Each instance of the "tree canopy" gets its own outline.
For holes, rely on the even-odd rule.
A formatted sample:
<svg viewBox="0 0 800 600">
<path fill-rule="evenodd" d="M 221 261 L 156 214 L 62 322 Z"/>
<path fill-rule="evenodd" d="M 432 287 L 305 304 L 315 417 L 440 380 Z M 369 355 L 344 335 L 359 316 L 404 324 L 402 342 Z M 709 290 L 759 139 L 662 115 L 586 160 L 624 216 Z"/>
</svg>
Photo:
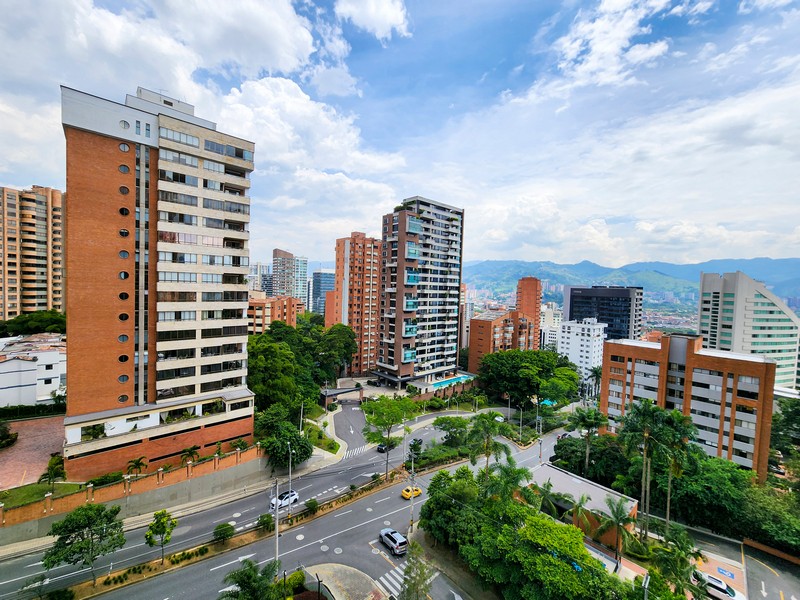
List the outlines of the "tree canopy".
<svg viewBox="0 0 800 600">
<path fill-rule="evenodd" d="M 7 337 L 49 332 L 58 333 L 66 333 L 66 318 L 65 314 L 53 309 L 54 310 L 40 311 L 21 314 L 7 321 L 0 321 L 0 337 Z"/>
<path fill-rule="evenodd" d="M 121 509 L 119 505 L 109 507 L 99 504 L 85 504 L 68 513 L 65 518 L 52 524 L 49 535 L 58 537 L 52 547 L 45 551 L 43 559 L 44 568 L 49 570 L 63 563 L 74 564 L 82 564 L 90 568 L 94 584 L 96 584 L 95 562 L 99 557 L 113 552 L 123 547 L 125 543 L 122 522 L 117 517 Z"/>
<path fill-rule="evenodd" d="M 535 395 L 558 402 L 573 396 L 577 393 L 579 379 L 574 367 L 565 357 L 550 351 L 524 351 L 516 349 L 484 355 L 481 361 L 478 376 L 479 383 L 489 396 L 502 401 L 508 394 L 513 404 L 519 405 Z"/>
</svg>

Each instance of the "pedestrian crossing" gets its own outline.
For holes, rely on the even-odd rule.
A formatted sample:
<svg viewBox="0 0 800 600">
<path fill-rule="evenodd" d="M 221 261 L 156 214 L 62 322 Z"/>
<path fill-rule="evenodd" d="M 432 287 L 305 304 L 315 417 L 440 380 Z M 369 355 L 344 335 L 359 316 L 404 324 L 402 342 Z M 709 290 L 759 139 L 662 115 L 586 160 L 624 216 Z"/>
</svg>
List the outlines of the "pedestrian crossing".
<svg viewBox="0 0 800 600">
<path fill-rule="evenodd" d="M 378 587 L 388 596 L 398 597 L 403 589 L 404 585 L 404 573 L 407 565 L 407 561 L 405 561 L 376 580 Z M 428 580 L 428 583 L 432 582 L 439 574 L 437 570 Z"/>
<path fill-rule="evenodd" d="M 345 452 L 343 460 L 354 457 L 361 454 L 365 452 L 369 448 L 368 444 L 360 447 L 352 449 L 349 449 Z"/>
</svg>

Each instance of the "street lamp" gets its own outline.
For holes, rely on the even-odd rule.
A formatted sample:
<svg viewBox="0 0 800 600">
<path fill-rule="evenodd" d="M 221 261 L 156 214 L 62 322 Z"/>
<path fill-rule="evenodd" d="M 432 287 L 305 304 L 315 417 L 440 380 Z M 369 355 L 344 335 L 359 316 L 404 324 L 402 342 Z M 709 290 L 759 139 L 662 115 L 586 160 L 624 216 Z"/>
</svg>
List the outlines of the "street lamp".
<svg viewBox="0 0 800 600">
<path fill-rule="evenodd" d="M 291 448 L 291 443 L 287 441 L 289 463 L 288 480 L 289 494 L 290 492 L 288 510 L 287 514 L 289 519 L 291 519 L 292 499 L 291 501 L 292 481 L 292 456 L 293 452 Z"/>
</svg>

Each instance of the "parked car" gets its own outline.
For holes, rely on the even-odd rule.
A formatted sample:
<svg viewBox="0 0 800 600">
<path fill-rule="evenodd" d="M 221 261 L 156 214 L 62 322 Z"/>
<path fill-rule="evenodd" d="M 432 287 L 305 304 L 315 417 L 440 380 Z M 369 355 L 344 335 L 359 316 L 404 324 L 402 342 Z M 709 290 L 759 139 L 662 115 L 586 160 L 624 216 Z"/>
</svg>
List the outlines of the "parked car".
<svg viewBox="0 0 800 600">
<path fill-rule="evenodd" d="M 769 464 L 768 467 L 768 471 L 775 474 L 780 475 L 784 475 L 786 474 L 785 470 L 782 466 L 778 465 Z"/>
<path fill-rule="evenodd" d="M 404 499 L 409 499 L 413 496 L 414 497 L 421 495 L 422 491 L 420 487 L 416 486 L 407 486 L 402 490 L 401 495 Z"/>
<path fill-rule="evenodd" d="M 565 438 L 570 437 L 570 432 L 566 432 L 562 433 L 557 436 L 557 440 L 561 440 Z"/>
<path fill-rule="evenodd" d="M 407 539 L 397 531 L 390 528 L 385 528 L 380 531 L 379 539 L 391 552 L 395 556 L 404 554 L 407 552 L 408 544 Z"/>
<path fill-rule="evenodd" d="M 694 583 L 705 582 L 708 596 L 720 600 L 747 600 L 746 596 L 742 593 L 736 590 L 722 580 L 712 575 L 699 571 L 694 571 L 692 577 Z"/>
<path fill-rule="evenodd" d="M 388 448 L 386 444 L 382 443 L 381 443 L 377 445 L 377 452 L 382 453 L 388 452 L 387 451 Z"/>
<path fill-rule="evenodd" d="M 367 380 L 367 384 L 375 387 L 379 387 L 381 386 L 381 382 L 378 380 Z"/>
<path fill-rule="evenodd" d="M 505 417 L 501 415 L 497 415 L 494 419 L 498 422 L 503 422 L 505 421 Z"/>
<path fill-rule="evenodd" d="M 289 490 L 289 491 L 281 493 L 277 498 L 277 499 L 273 497 L 271 501 L 271 507 L 274 511 L 277 500 L 278 508 L 283 508 L 299 502 L 299 496 L 297 492 L 293 490 Z"/>
</svg>

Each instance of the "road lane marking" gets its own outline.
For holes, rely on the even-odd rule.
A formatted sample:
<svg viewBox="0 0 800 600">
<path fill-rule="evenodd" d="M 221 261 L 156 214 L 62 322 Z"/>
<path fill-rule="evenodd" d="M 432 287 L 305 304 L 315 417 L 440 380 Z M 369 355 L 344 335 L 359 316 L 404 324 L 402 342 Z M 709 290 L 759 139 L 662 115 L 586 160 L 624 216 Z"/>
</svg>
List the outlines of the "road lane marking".
<svg viewBox="0 0 800 600">
<path fill-rule="evenodd" d="M 750 559 L 754 560 L 771 571 L 776 577 L 780 577 L 780 575 L 772 568 L 761 561 L 751 556 Z"/>
<path fill-rule="evenodd" d="M 388 497 L 378 500 L 376 500 L 375 503 L 379 503 L 391 499 Z"/>
<path fill-rule="evenodd" d="M 346 514 L 354 512 L 351 510 L 347 510 L 349 511 L 346 511 L 333 515 L 334 518 L 337 518 Z"/>
</svg>

